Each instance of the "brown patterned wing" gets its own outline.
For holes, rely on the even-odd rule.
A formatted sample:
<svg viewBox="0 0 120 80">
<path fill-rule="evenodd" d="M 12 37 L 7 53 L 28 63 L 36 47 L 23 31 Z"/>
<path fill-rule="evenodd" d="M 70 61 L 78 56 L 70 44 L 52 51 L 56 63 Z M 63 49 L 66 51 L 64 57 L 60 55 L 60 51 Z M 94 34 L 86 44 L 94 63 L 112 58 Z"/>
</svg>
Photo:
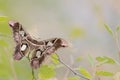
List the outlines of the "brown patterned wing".
<svg viewBox="0 0 120 80">
<path fill-rule="evenodd" d="M 9 21 L 9 26 L 12 28 L 13 32 L 13 36 L 16 43 L 19 44 L 22 40 L 22 39 L 28 35 L 29 35 L 22 27 L 22 26 L 19 22 L 13 21 Z"/>
<path fill-rule="evenodd" d="M 14 41 L 16 42 L 16 45 L 15 50 L 13 56 L 15 60 L 19 60 L 22 59 L 23 55 L 24 56 L 23 52 L 26 52 L 28 46 L 25 44 L 23 44 L 23 41 L 25 41 L 25 37 L 29 35 L 30 34 L 26 33 L 24 29 L 23 29 L 21 24 L 18 23 L 20 22 L 13 21 L 9 21 L 9 24 L 11 28 L 12 28 Z M 20 50 L 25 50 L 23 51 Z"/>
<path fill-rule="evenodd" d="M 44 40 L 40 43 L 44 43 L 43 47 L 40 47 L 36 49 L 33 53 L 33 55 L 31 59 L 31 64 L 32 68 L 36 69 L 39 68 L 42 63 L 45 59 L 47 55 L 51 55 L 53 53 L 58 49 L 62 47 L 67 47 L 68 46 L 68 42 L 61 38 L 51 38 L 53 39 Z"/>
<path fill-rule="evenodd" d="M 63 40 L 65 39 L 59 38 L 53 38 L 41 41 L 36 40 L 34 39 L 23 29 L 21 24 L 19 24 L 19 22 L 14 21 L 10 21 L 9 24 L 13 31 L 13 36 L 16 43 L 16 45 L 14 55 L 13 55 L 15 60 L 19 60 L 22 59 L 28 52 L 28 56 L 30 60 L 31 67 L 35 69 L 39 68 L 43 61 L 45 60 L 46 56 L 50 55 L 56 51 L 58 49 L 62 47 L 67 47 L 68 45 L 67 41 Z"/>
</svg>

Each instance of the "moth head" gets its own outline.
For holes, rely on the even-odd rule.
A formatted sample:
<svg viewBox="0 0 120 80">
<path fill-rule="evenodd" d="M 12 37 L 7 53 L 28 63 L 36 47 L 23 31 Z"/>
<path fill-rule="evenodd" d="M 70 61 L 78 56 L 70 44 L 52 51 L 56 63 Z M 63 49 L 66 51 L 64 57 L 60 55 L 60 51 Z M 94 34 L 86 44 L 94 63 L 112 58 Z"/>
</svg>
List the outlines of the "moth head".
<svg viewBox="0 0 120 80">
<path fill-rule="evenodd" d="M 19 28 L 19 22 L 15 21 L 9 21 L 9 26 L 13 28 Z"/>
<path fill-rule="evenodd" d="M 67 41 L 61 38 L 60 38 L 56 40 L 55 44 L 54 44 L 56 48 L 64 47 L 68 47 L 69 45 Z"/>
<path fill-rule="evenodd" d="M 13 31 L 14 37 L 19 37 L 18 35 L 22 36 L 21 37 L 22 38 L 28 35 L 29 34 L 25 31 L 20 23 L 16 21 L 9 21 L 9 25 L 12 29 Z"/>
</svg>

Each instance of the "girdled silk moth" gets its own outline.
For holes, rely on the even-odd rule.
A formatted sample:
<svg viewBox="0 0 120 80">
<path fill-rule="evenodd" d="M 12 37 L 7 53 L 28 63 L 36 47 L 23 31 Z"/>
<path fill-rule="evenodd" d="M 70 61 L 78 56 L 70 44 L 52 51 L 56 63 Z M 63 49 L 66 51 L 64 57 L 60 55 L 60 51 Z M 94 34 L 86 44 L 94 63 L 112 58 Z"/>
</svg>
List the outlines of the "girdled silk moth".
<svg viewBox="0 0 120 80">
<path fill-rule="evenodd" d="M 20 23 L 15 21 L 9 21 L 9 24 L 11 28 L 12 28 L 14 41 L 16 42 L 16 45 L 15 50 L 13 56 L 15 60 L 19 60 L 23 58 L 24 56 L 28 56 L 30 59 L 30 63 L 31 67 L 35 69 L 39 68 L 43 61 L 45 60 L 46 56 L 50 55 L 56 51 L 58 49 L 62 47 L 67 47 L 68 45 L 67 41 L 63 40 L 65 39 L 59 38 L 53 38 L 46 40 L 36 40 L 31 37 L 30 34 L 25 31 Z"/>
</svg>

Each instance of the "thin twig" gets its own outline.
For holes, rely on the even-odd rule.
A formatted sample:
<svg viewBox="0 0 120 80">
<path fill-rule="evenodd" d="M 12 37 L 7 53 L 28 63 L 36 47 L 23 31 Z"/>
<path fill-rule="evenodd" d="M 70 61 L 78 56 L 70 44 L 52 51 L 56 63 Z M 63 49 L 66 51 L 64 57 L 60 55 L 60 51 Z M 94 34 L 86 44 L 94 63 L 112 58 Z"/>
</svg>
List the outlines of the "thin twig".
<svg viewBox="0 0 120 80">
<path fill-rule="evenodd" d="M 33 76 L 32 80 L 37 80 L 35 76 L 34 69 L 32 67 L 32 78 Z"/>
<path fill-rule="evenodd" d="M 35 76 L 35 73 L 33 68 L 31 68 L 32 74 L 32 80 L 37 80 Z M 30 62 L 30 58 L 31 57 L 27 56 L 28 61 Z"/>
<path fill-rule="evenodd" d="M 58 58 L 57 60 L 62 64 L 68 68 L 74 75 L 78 76 L 87 80 L 91 80 L 87 78 L 83 76 L 83 75 L 76 72 L 69 66 L 63 62 L 60 58 L 58 54 L 56 54 Z"/>
<path fill-rule="evenodd" d="M 70 71 L 68 68 L 67 70 L 64 77 L 63 76 L 63 80 L 66 80 L 68 75 L 69 75 Z M 70 61 L 71 59 L 70 63 L 71 61 L 71 67 L 74 63 L 72 56 L 70 56 Z"/>
</svg>

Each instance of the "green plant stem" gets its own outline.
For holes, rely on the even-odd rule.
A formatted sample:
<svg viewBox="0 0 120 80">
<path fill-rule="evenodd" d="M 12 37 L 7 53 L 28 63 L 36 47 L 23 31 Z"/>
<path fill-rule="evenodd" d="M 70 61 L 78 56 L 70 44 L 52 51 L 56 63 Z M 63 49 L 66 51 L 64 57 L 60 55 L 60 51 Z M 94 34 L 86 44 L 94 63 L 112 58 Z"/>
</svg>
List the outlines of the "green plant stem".
<svg viewBox="0 0 120 80">
<path fill-rule="evenodd" d="M 33 67 L 32 69 L 32 78 L 33 76 L 32 80 L 37 80 L 35 76 L 35 73 Z"/>
<path fill-rule="evenodd" d="M 31 68 L 32 74 L 32 80 L 37 80 L 35 76 L 35 73 L 33 68 Z M 29 55 L 27 57 L 27 58 L 30 63 L 30 59 Z M 27 53 L 29 54 L 30 54 L 31 53 Z"/>
<path fill-rule="evenodd" d="M 115 32 L 114 35 L 115 42 L 118 50 L 119 59 L 120 61 L 120 48 L 119 41 L 118 32 Z"/>
</svg>

